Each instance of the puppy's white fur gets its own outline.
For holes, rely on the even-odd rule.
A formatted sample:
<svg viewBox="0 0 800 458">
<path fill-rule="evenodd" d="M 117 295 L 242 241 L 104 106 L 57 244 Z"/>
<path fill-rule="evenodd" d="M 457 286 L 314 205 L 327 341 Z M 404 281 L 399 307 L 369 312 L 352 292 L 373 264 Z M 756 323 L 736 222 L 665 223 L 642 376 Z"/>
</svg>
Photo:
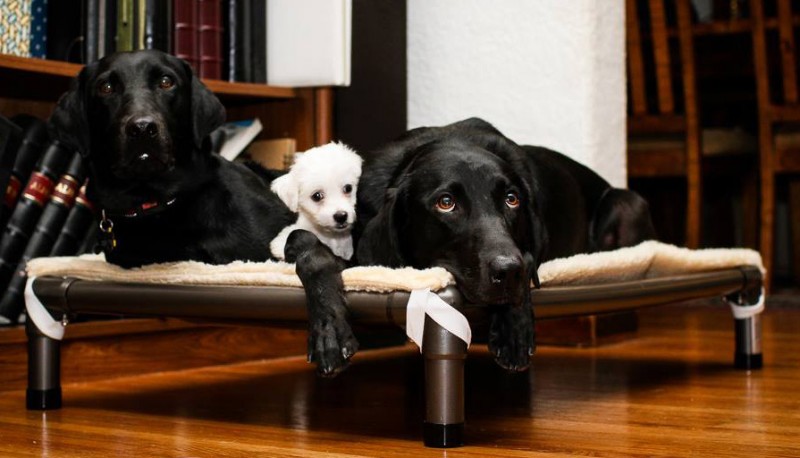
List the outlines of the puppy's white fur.
<svg viewBox="0 0 800 458">
<path fill-rule="evenodd" d="M 285 259 L 284 249 L 289 234 L 296 229 L 303 229 L 312 232 L 339 257 L 349 260 L 353 254 L 351 231 L 355 218 L 355 208 L 357 187 L 361 172 L 362 158 L 342 143 L 330 143 L 295 155 L 295 161 L 288 173 L 274 180 L 270 187 L 293 212 L 299 213 L 297 222 L 281 231 L 270 244 L 271 253 L 278 259 Z M 342 213 L 346 213 L 346 220 L 338 223 L 334 217 L 338 213 L 341 221 Z"/>
</svg>

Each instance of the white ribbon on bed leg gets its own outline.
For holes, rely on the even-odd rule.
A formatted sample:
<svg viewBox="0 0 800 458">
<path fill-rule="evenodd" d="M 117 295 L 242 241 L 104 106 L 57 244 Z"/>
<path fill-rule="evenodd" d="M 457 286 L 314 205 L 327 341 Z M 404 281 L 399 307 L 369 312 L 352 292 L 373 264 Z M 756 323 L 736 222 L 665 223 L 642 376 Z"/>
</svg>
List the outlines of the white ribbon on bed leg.
<svg viewBox="0 0 800 458">
<path fill-rule="evenodd" d="M 425 320 L 426 315 L 431 317 L 434 321 L 446 330 L 465 342 L 468 348 L 471 342 L 471 329 L 465 316 L 459 311 L 443 300 L 436 294 L 427 289 L 412 290 L 407 306 L 406 329 L 408 337 L 422 349 Z"/>
<path fill-rule="evenodd" d="M 54 319 L 34 293 L 32 286 L 36 277 L 29 277 L 25 289 L 24 295 L 28 318 L 33 322 L 42 334 L 56 340 L 62 340 L 65 332 L 64 326 L 61 322 Z"/>
<path fill-rule="evenodd" d="M 741 305 L 729 300 L 727 301 L 730 306 L 735 319 L 746 319 L 762 313 L 765 308 L 765 291 L 762 287 L 758 302 L 753 305 Z"/>
</svg>

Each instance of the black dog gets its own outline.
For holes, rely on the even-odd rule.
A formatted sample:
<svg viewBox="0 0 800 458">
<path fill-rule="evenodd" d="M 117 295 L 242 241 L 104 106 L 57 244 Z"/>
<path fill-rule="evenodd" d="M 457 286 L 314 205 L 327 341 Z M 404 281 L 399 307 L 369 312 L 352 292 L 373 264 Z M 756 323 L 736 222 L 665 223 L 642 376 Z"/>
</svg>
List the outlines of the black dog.
<svg viewBox="0 0 800 458">
<path fill-rule="evenodd" d="M 82 153 L 89 175 L 88 196 L 104 213 L 104 226 L 116 242 L 115 248 L 107 241 L 106 252 L 108 261 L 126 267 L 166 261 L 195 260 L 218 264 L 239 260 L 264 261 L 270 256 L 268 244 L 281 229 L 293 222 L 294 217 L 261 177 L 246 167 L 225 160 L 211 152 L 210 132 L 224 122 L 225 111 L 218 99 L 200 82 L 186 62 L 158 51 L 142 51 L 115 54 L 85 67 L 76 79 L 71 90 L 61 98 L 50 120 L 58 138 Z"/>
<path fill-rule="evenodd" d="M 366 156 L 358 192 L 358 218 L 354 238 L 357 262 L 362 265 L 409 266 L 420 268 L 442 266 L 451 272 L 467 301 L 493 307 L 488 346 L 501 366 L 511 370 L 524 370 L 534 350 L 533 319 L 529 284 L 538 285 L 537 266 L 543 261 L 578 253 L 614 249 L 655 237 L 647 204 L 637 193 L 613 188 L 594 172 L 561 154 L 544 148 L 517 145 L 481 119 L 471 119 L 443 127 L 414 129 L 396 141 Z M 345 305 L 337 282 L 339 265 L 311 234 L 296 231 L 289 240 L 302 255 L 297 258 L 298 272 L 307 288 L 312 320 L 320 316 L 311 329 L 321 330 L 313 340 L 311 358 L 319 362 L 323 373 L 335 373 L 346 365 L 357 345 L 344 318 Z"/>
</svg>

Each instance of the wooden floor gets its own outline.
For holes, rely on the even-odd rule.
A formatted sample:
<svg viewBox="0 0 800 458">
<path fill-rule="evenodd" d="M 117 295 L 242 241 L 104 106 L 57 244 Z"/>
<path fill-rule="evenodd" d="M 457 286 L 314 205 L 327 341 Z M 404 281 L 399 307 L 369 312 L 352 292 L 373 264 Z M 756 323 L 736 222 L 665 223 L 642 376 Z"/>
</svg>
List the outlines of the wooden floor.
<svg viewBox="0 0 800 458">
<path fill-rule="evenodd" d="M 421 447 L 422 369 L 417 351 L 410 348 L 359 353 L 352 368 L 333 381 L 317 379 L 305 361 L 295 358 L 77 384 L 64 382 L 64 409 L 45 413 L 25 411 L 22 392 L 6 392 L 0 398 L 0 456 L 93 457 L 339 457 L 362 456 L 401 457 L 434 456 L 460 457 L 517 456 L 607 456 L 798 457 L 800 450 L 800 306 L 775 303 L 765 312 L 764 335 L 765 369 L 749 373 L 732 369 L 732 324 L 728 309 L 700 304 L 656 308 L 642 312 L 638 339 L 597 349 L 539 348 L 531 373 L 511 376 L 494 366 L 483 348 L 473 348 L 467 364 L 467 447 L 445 451 Z"/>
</svg>

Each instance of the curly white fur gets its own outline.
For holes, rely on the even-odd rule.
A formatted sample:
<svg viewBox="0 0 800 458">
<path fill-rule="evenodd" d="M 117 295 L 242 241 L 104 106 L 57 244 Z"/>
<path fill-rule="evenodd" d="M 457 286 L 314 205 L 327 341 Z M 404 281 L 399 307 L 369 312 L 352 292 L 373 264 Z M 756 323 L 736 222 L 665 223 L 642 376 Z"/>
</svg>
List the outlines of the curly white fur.
<svg viewBox="0 0 800 458">
<path fill-rule="evenodd" d="M 361 172 L 362 158 L 342 143 L 330 143 L 295 155 L 295 161 L 288 173 L 272 181 L 271 188 L 291 210 L 298 213 L 297 222 L 281 231 L 270 244 L 270 252 L 278 259 L 285 260 L 284 249 L 289 234 L 296 229 L 304 229 L 313 233 L 339 257 L 349 260 L 353 254 L 351 231 L 356 218 L 355 209 L 357 187 Z"/>
</svg>

